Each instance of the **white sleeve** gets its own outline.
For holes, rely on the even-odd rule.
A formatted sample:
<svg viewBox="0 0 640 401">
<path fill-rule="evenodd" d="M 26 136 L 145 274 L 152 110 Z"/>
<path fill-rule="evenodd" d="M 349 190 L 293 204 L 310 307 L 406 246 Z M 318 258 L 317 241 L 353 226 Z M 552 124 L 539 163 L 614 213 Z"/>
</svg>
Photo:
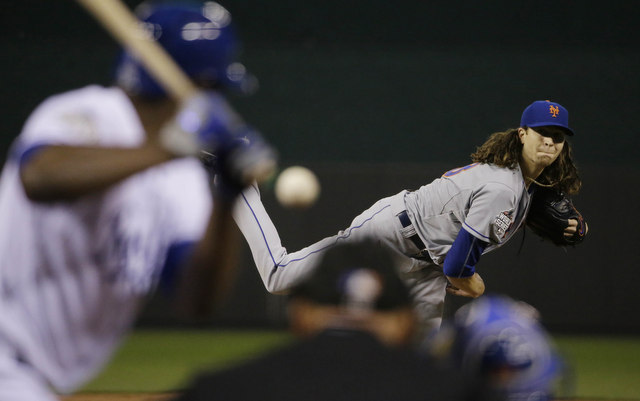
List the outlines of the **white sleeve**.
<svg viewBox="0 0 640 401">
<path fill-rule="evenodd" d="M 501 183 L 487 183 L 474 192 L 471 198 L 471 204 L 462 227 L 472 235 L 481 240 L 492 243 L 500 243 L 504 240 L 505 234 L 514 221 L 517 204 L 517 198 L 515 192 L 509 187 Z"/>
<path fill-rule="evenodd" d="M 46 101 L 36 109 L 27 121 L 23 130 L 20 136 L 20 145 L 23 150 L 41 144 L 66 144 L 70 145 L 95 144 L 99 142 L 97 135 L 98 131 L 96 127 L 95 121 L 89 113 L 84 113 L 80 110 L 70 110 L 65 108 L 63 104 L 58 104 L 51 99 Z"/>
<path fill-rule="evenodd" d="M 135 146 L 144 140 L 144 132 L 134 108 L 126 96 L 118 90 L 104 88 L 96 86 L 90 86 L 81 89 L 53 96 L 41 103 L 32 113 L 27 120 L 17 142 L 19 154 L 33 147 L 50 144 L 83 146 Z"/>
</svg>

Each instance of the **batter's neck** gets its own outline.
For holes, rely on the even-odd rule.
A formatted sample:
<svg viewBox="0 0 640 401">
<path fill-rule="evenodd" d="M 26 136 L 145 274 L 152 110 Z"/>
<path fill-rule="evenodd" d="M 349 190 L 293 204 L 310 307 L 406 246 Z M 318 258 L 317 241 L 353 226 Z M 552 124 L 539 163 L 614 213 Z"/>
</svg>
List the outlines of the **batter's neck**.
<svg viewBox="0 0 640 401">
<path fill-rule="evenodd" d="M 163 125 L 174 115 L 177 110 L 177 102 L 167 98 L 156 100 L 148 100 L 135 97 L 130 97 L 131 101 L 135 108 L 146 133 L 150 137 L 155 137 Z"/>
</svg>

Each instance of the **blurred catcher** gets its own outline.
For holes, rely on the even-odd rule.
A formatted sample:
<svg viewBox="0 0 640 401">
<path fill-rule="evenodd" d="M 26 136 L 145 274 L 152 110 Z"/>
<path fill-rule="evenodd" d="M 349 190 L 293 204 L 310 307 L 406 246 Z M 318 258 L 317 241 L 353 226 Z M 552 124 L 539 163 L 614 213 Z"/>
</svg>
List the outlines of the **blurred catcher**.
<svg viewBox="0 0 640 401">
<path fill-rule="evenodd" d="M 361 242 L 341 243 L 325 252 L 318 266 L 291 291 L 288 304 L 290 330 L 297 337 L 293 343 L 261 357 L 221 371 L 201 373 L 176 400 L 181 401 L 234 400 L 296 401 L 345 401 L 364 400 L 373 401 L 404 400 L 477 400 L 482 393 L 474 380 L 460 381 L 456 367 L 441 365 L 410 347 L 417 321 L 409 291 L 398 275 L 393 256 L 387 249 L 367 240 Z"/>
<path fill-rule="evenodd" d="M 487 387 L 485 393 L 510 401 L 545 401 L 557 396 L 554 392 L 560 389 L 566 369 L 564 361 L 558 354 L 552 341 L 538 319 L 540 314 L 527 303 L 516 301 L 506 296 L 488 295 L 463 305 L 452 318 L 444 321 L 440 330 L 426 343 L 429 353 L 437 357 L 442 363 L 451 364 L 460 371 L 462 377 L 480 378 L 482 383 Z"/>
<path fill-rule="evenodd" d="M 145 300 L 159 285 L 174 297 L 179 309 L 191 315 L 206 313 L 215 299 L 224 294 L 235 266 L 235 238 L 230 211 L 233 200 L 246 184 L 245 175 L 259 163 L 274 163 L 272 150 L 255 131 L 230 107 L 218 89 L 249 89 L 252 80 L 235 60 L 238 44 L 232 33 L 230 13 L 217 3 L 190 4 L 176 3 L 144 3 L 137 10 L 149 31 L 202 90 L 184 105 L 170 99 L 126 51 L 120 57 L 113 88 L 93 85 L 49 97 L 33 111 L 12 147 L 0 181 L 0 400 L 55 401 L 55 392 L 69 393 L 89 380 L 102 368 L 135 320 Z M 220 180 L 212 192 L 209 178 L 198 157 L 203 150 L 216 155 Z"/>
</svg>

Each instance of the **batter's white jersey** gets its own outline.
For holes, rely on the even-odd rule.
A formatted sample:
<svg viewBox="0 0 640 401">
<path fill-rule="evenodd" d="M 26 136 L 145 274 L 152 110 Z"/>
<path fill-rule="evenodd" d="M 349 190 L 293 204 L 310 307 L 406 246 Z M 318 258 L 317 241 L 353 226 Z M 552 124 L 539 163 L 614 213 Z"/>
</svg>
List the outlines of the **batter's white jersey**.
<svg viewBox="0 0 640 401">
<path fill-rule="evenodd" d="M 18 159 L 24 150 L 40 144 L 57 144 L 132 147 L 144 142 L 144 132 L 134 107 L 120 89 L 90 86 L 49 98 L 33 112 L 14 145 L 3 171 L 0 184 L 0 371 L 4 365 L 1 358 L 9 356 L 44 378 L 59 391 L 67 392 L 82 384 L 100 369 L 130 327 L 143 301 L 156 286 L 169 246 L 185 241 L 197 241 L 203 234 L 210 214 L 211 197 L 205 172 L 196 159 L 180 159 L 162 164 L 139 173 L 102 192 L 72 202 L 34 203 L 26 198 L 19 177 Z"/>
<path fill-rule="evenodd" d="M 504 244 L 514 233 L 521 224 L 527 211 L 530 199 L 520 168 L 510 169 L 484 164 L 474 164 L 445 173 L 442 177 L 412 192 L 404 191 L 378 201 L 354 219 L 348 228 L 296 252 L 288 252 L 282 245 L 277 231 L 261 202 L 258 189 L 253 187 L 246 190 L 236 204 L 234 218 L 249 245 L 256 265 L 267 290 L 276 293 L 284 292 L 293 286 L 314 267 L 323 251 L 341 241 L 351 241 L 371 238 L 389 247 L 398 257 L 401 273 L 410 288 L 426 330 L 440 326 L 447 282 L 441 268 L 446 255 L 462 227 L 476 237 L 489 243 L 484 252 L 488 252 Z M 422 251 L 409 238 L 417 232 L 425 245 L 432 260 L 413 257 Z M 406 211 L 412 224 L 404 227 L 398 216 Z"/>
</svg>

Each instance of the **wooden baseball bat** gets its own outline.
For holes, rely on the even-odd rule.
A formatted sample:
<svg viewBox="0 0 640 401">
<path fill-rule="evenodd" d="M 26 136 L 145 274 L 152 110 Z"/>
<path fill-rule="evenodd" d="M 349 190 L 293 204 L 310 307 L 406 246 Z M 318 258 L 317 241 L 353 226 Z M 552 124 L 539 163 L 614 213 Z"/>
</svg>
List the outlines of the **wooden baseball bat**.
<svg viewBox="0 0 640 401">
<path fill-rule="evenodd" d="M 75 0 L 95 17 L 116 40 L 136 56 L 145 68 L 163 87 L 171 97 L 180 102 L 185 102 L 198 92 L 198 88 L 182 70 L 165 50 L 142 29 L 140 21 L 121 0 Z M 269 178 L 275 169 L 275 160 L 264 158 L 253 166 L 252 170 L 247 172 L 247 182 L 254 180 L 261 182 Z"/>
<path fill-rule="evenodd" d="M 121 0 L 75 0 L 99 21 L 108 32 L 115 37 L 117 41 L 135 55 L 148 72 L 160 83 L 170 96 L 182 103 L 196 93 L 197 89 L 194 84 L 162 47 L 145 32 L 138 19 Z"/>
</svg>

